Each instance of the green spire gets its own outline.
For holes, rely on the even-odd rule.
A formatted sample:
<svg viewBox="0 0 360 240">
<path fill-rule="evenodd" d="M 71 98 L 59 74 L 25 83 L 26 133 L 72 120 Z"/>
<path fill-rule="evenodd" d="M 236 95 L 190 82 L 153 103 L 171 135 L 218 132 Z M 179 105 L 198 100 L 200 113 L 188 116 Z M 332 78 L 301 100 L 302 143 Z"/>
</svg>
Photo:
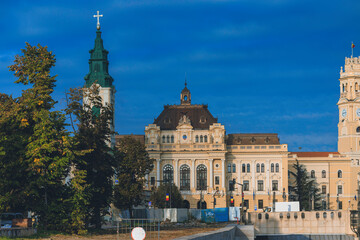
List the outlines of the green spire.
<svg viewBox="0 0 360 240">
<path fill-rule="evenodd" d="M 108 52 L 108 51 L 104 49 L 103 42 L 101 38 L 101 32 L 99 28 L 96 32 L 96 36 L 94 49 L 93 49 L 89 51 L 91 55 L 89 61 L 89 73 L 83 78 L 86 80 L 85 87 L 89 87 L 95 82 L 101 86 L 102 87 L 112 87 L 113 78 L 109 75 L 108 71 L 108 67 L 109 63 L 107 58 Z"/>
</svg>

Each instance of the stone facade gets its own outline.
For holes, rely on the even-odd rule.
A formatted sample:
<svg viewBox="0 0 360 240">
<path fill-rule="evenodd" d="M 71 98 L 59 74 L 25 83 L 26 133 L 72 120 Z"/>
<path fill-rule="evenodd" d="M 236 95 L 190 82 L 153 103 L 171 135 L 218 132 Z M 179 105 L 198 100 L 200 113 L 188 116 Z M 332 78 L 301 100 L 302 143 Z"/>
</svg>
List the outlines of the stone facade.
<svg viewBox="0 0 360 240">
<path fill-rule="evenodd" d="M 154 169 L 147 177 L 148 182 L 146 188 L 151 190 L 157 187 L 163 181 L 173 182 L 179 187 L 188 208 L 205 208 L 239 206 L 242 202 L 249 212 L 256 211 L 272 206 L 274 201 L 291 201 L 292 197 L 289 186 L 295 181 L 288 176 L 292 166 L 297 160 L 304 165 L 312 178 L 316 179 L 322 194 L 322 203 L 325 209 L 338 210 L 354 209 L 358 206 L 356 196 L 360 174 L 360 58 L 345 58 L 345 69 L 341 68 L 340 74 L 339 119 L 338 128 L 339 132 L 337 152 L 289 152 L 287 144 L 280 143 L 277 134 L 272 133 L 234 134 L 226 134 L 226 127 L 219 122 L 210 112 L 207 105 L 191 104 L 192 99 L 190 91 L 185 82 L 185 88 L 180 92 L 180 105 L 165 105 L 163 110 L 153 123 L 146 126 L 144 140 L 150 157 L 154 159 Z M 235 179 L 236 185 L 231 184 Z M 229 199 L 234 199 L 233 204 Z"/>
</svg>

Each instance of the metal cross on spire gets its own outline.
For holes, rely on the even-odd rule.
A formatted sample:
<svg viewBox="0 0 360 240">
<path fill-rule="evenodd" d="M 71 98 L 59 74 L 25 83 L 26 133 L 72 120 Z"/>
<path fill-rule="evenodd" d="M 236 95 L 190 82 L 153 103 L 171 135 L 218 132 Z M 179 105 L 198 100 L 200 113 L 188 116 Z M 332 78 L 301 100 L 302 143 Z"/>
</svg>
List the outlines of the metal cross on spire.
<svg viewBox="0 0 360 240">
<path fill-rule="evenodd" d="M 98 10 L 96 15 L 93 15 L 94 18 L 97 18 L 97 29 L 100 30 L 100 23 L 99 18 L 104 16 L 102 15 L 100 15 Z"/>
</svg>

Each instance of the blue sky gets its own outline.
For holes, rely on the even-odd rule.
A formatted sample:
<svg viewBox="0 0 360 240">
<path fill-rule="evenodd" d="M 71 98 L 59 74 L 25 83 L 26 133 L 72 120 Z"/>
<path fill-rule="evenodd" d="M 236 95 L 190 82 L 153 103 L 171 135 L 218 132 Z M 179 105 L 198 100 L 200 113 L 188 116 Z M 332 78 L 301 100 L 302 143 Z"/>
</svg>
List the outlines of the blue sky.
<svg viewBox="0 0 360 240">
<path fill-rule="evenodd" d="M 7 68 L 26 43 L 46 45 L 56 55 L 57 63 L 52 73 L 58 75 L 54 98 L 59 101 L 59 108 L 64 108 L 64 92 L 69 88 L 82 86 L 88 70 L 89 49 L 93 48 L 96 28 L 96 19 L 92 17 L 98 9 L 105 16 L 100 20 L 105 48 L 109 51 L 109 72 L 115 80 L 116 92 L 116 131 L 121 134 L 143 134 L 144 127 L 160 114 L 165 104 L 178 104 L 186 72 L 193 103 L 208 104 L 211 112 L 224 125 L 228 133 L 278 133 L 281 143 L 288 143 L 290 150 L 295 151 L 301 146 L 303 151 L 337 151 L 337 133 L 339 85 L 338 81 L 340 68 L 344 63 L 344 58 L 351 55 L 351 40 L 355 43 L 354 55 L 360 55 L 360 1 L 328 1 L 242 0 L 238 1 L 224 0 L 191 0 L 73 1 L 1 1 L 0 76 L 1 92 L 18 96 L 23 88 L 14 84 L 14 78 Z"/>
</svg>

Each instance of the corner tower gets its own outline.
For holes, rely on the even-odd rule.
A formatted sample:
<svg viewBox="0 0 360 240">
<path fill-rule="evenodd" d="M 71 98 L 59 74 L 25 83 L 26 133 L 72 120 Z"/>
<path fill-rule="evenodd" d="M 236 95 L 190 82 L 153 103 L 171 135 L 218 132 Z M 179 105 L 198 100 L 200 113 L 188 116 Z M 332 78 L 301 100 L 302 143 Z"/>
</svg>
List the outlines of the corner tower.
<svg viewBox="0 0 360 240">
<path fill-rule="evenodd" d="M 97 15 L 93 16 L 97 18 L 97 28 L 94 48 L 89 51 L 90 55 L 89 64 L 89 73 L 84 77 L 85 81 L 85 88 L 90 88 L 95 83 L 99 88 L 99 94 L 102 99 L 103 105 L 112 105 L 114 110 L 115 98 L 115 88 L 113 84 L 113 79 L 110 75 L 108 71 L 109 62 L 108 59 L 108 51 L 104 49 L 103 42 L 100 29 L 99 17 L 101 17 L 104 15 L 99 15 L 99 11 L 97 11 Z M 115 146 L 115 135 L 111 135 L 111 146 Z M 110 126 L 112 131 L 114 129 L 114 118 Z"/>
<path fill-rule="evenodd" d="M 360 90 L 359 86 L 360 82 L 360 57 L 351 57 L 349 58 L 345 57 L 345 67 L 341 67 L 340 74 L 340 98 L 337 104 L 339 111 L 338 136 L 338 151 L 341 153 L 345 153 L 349 155 L 360 155 Z"/>
</svg>

